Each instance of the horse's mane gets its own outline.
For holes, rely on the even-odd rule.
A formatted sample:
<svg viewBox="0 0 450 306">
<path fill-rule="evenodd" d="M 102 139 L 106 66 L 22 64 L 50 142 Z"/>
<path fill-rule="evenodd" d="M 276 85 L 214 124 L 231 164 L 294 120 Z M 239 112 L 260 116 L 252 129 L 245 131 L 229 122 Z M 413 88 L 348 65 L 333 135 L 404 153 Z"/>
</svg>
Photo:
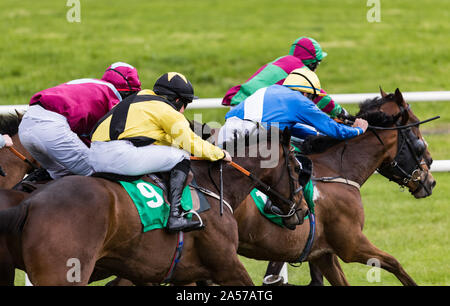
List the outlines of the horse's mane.
<svg viewBox="0 0 450 306">
<path fill-rule="evenodd" d="M 12 136 L 18 133 L 18 128 L 21 121 L 21 117 L 17 114 L 12 114 L 9 113 L 5 114 L 0 114 L 0 134 L 7 134 L 11 136 Z"/>
<path fill-rule="evenodd" d="M 379 110 L 383 104 L 389 101 L 395 101 L 395 97 L 394 94 L 389 94 L 384 97 L 376 97 L 372 99 L 368 99 L 359 104 L 360 111 L 354 116 L 348 116 L 347 118 L 353 121 L 357 118 L 361 118 L 367 120 L 370 125 L 375 126 L 386 127 L 394 125 L 398 118 L 398 116 L 391 116 Z M 342 142 L 343 141 L 327 136 L 310 136 L 300 145 L 300 149 L 303 154 L 316 154 L 321 153 L 334 146 Z"/>
</svg>

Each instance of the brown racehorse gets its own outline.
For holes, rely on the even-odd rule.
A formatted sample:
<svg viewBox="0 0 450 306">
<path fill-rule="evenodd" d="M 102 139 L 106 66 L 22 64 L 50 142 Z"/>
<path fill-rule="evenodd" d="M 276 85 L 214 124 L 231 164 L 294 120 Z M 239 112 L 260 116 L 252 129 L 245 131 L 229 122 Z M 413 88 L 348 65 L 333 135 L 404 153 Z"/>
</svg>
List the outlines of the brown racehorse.
<svg viewBox="0 0 450 306">
<path fill-rule="evenodd" d="M 0 150 L 0 163 L 6 175 L 5 177 L 0 177 L 0 211 L 17 205 L 29 195 L 28 193 L 8 189 L 16 185 L 26 174 L 33 170 L 33 166 L 36 162 L 21 144 L 17 133 L 19 124 L 22 117 L 20 113 L 14 114 L 6 114 L 0 116 L 0 134 L 6 134 L 10 135 L 13 141 L 14 145 L 12 149 L 4 148 Z M 19 240 L 17 236 L 12 236 L 0 235 L 0 285 L 14 285 L 15 268 L 21 266 L 21 255 L 20 251 Z M 24 161 L 21 157 L 25 157 L 29 162 Z"/>
<path fill-rule="evenodd" d="M 317 267 L 332 285 L 349 285 L 337 260 L 337 256 L 345 262 L 358 262 L 366 265 L 369 259 L 379 260 L 380 267 L 392 273 L 405 285 L 416 285 L 413 280 L 394 257 L 376 248 L 362 232 L 364 221 L 364 212 L 359 188 L 342 182 L 323 182 L 318 180 L 315 186 L 316 237 L 307 259 Z M 324 152 L 308 155 L 314 166 L 313 174 L 314 178 L 341 177 L 361 185 L 379 168 L 390 179 L 407 186 L 412 194 L 417 198 L 429 196 L 436 183 L 428 169 L 432 161 L 429 151 L 423 151 L 420 131 L 416 125 L 411 134 L 404 134 L 412 141 L 418 141 L 420 148 L 408 150 L 406 145 L 398 146 L 400 130 L 395 129 L 367 131 L 364 135 L 345 141 L 334 141 L 328 138 L 318 138 L 315 142 L 326 140 L 332 146 Z M 239 246 L 238 253 L 250 258 L 283 262 L 296 262 L 305 245 L 309 230 L 309 222 L 297 227 L 295 231 L 287 231 L 263 218 L 248 196 L 246 205 L 239 206 L 235 213 L 239 228 Z M 368 119 L 370 125 L 394 127 L 419 121 L 405 102 L 399 90 L 393 94 L 387 95 L 382 91 L 382 97 L 367 102 L 361 105 L 361 112 L 356 116 Z M 394 159 L 401 153 L 405 160 L 409 157 L 409 165 L 401 165 L 404 169 L 410 167 L 414 172 L 404 171 L 411 176 L 401 176 L 390 168 L 395 166 Z M 411 155 L 417 155 L 420 167 Z M 306 143 L 303 149 L 307 150 Z M 399 152 L 398 148 L 405 152 Z"/>
<path fill-rule="evenodd" d="M 9 208 L 19 205 L 24 199 L 31 195 L 29 192 L 8 189 L 19 183 L 25 175 L 34 169 L 40 166 L 23 146 L 21 143 L 17 133 L 20 122 L 23 115 L 17 112 L 14 114 L 6 114 L 0 115 L 0 134 L 7 134 L 11 136 L 14 144 L 12 148 L 4 148 L 0 150 L 0 160 L 6 170 L 5 177 L 1 177 L 0 198 L 0 211 Z M 0 286 L 10 286 L 14 285 L 15 269 L 24 269 L 19 235 L 10 235 L 0 234 Z M 106 273 L 97 273 L 96 270 L 91 280 L 93 281 L 111 276 Z"/>
<path fill-rule="evenodd" d="M 22 117 L 18 112 L 17 114 L 8 114 L 0 116 L 0 134 L 7 134 L 12 138 L 14 145 L 12 149 L 4 148 L 0 150 L 0 164 L 6 175 L 5 177 L 0 176 L 0 188 L 8 189 L 13 187 L 23 178 L 25 174 L 31 172 L 37 164 L 31 155 L 22 145 L 19 139 L 18 132 L 18 127 Z M 28 162 L 24 161 L 17 155 L 22 155 L 22 158 L 26 158 Z M 14 150 L 19 153 L 14 154 Z"/>
<path fill-rule="evenodd" d="M 82 285 L 87 284 L 94 267 L 128 279 L 137 284 L 162 282 L 170 268 L 177 245 L 177 234 L 167 234 L 165 230 L 155 230 L 144 233 L 135 207 L 122 187 L 115 183 L 101 178 L 69 176 L 50 183 L 16 207 L 0 212 L 0 222 L 1 232 L 10 232 L 21 233 L 23 257 L 26 270 L 35 285 Z M 221 217 L 219 213 L 218 200 L 211 199 L 211 209 L 201 215 L 206 229 L 185 234 L 182 254 L 170 283 L 185 284 L 193 281 L 209 279 L 221 285 L 253 285 L 252 281 L 236 254 L 238 243 L 238 233 L 236 221 L 232 213 L 225 208 Z M 276 186 L 278 193 L 271 197 L 282 213 L 291 215 L 284 222 L 289 227 L 295 226 L 306 212 L 304 200 L 299 204 L 300 197 L 292 190 L 298 188 L 295 168 L 298 164 L 289 148 L 289 135 L 282 133 L 279 142 L 268 140 L 268 145 L 278 147 L 279 158 L 275 168 L 260 168 L 261 161 L 270 158 L 266 156 L 248 157 L 235 157 L 235 161 L 269 186 Z M 235 210 L 257 183 L 227 164 L 223 168 L 223 179 L 227 182 L 235 182 L 235 187 L 224 189 L 224 198 Z M 215 190 L 213 181 L 218 182 L 218 163 L 200 161 L 193 162 L 192 169 L 199 185 L 210 190 Z M 68 262 L 73 259 L 80 262 L 80 279 L 72 283 L 67 279 Z M 292 200 L 288 203 L 278 204 L 282 198 Z M 250 152 L 253 146 L 247 146 L 245 152 Z M 292 175 L 285 175 L 286 171 Z"/>
</svg>

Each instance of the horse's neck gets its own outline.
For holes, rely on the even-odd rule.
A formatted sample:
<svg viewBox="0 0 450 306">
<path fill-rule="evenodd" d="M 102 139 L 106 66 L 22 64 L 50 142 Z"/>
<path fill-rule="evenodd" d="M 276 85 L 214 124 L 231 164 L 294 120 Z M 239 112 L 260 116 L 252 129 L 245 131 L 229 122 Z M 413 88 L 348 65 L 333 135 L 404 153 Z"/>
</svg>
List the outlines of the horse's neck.
<svg viewBox="0 0 450 306">
<path fill-rule="evenodd" d="M 372 133 L 368 132 L 362 136 L 348 140 L 330 148 L 326 152 L 309 156 L 314 164 L 314 177 L 340 176 L 350 180 L 355 181 L 361 185 L 369 178 L 382 163 L 387 149 L 386 145 L 387 141 L 382 132 L 379 135 L 385 144 L 384 146 Z"/>
<path fill-rule="evenodd" d="M 236 169 L 224 162 L 223 165 L 223 173 L 222 177 L 223 181 L 223 190 L 224 200 L 226 201 L 235 209 L 243 202 L 255 185 L 255 182 Z M 210 172 L 208 169 L 211 165 L 207 162 L 201 162 L 197 164 L 193 164 L 192 169 L 196 178 L 197 184 L 214 192 L 219 193 L 216 187 L 220 188 L 220 176 L 218 164 L 212 165 Z M 260 176 L 261 169 L 257 167 L 249 167 L 248 160 L 245 164 L 241 164 L 239 160 L 236 160 L 237 163 L 242 165 L 248 170 L 257 176 Z"/>
</svg>

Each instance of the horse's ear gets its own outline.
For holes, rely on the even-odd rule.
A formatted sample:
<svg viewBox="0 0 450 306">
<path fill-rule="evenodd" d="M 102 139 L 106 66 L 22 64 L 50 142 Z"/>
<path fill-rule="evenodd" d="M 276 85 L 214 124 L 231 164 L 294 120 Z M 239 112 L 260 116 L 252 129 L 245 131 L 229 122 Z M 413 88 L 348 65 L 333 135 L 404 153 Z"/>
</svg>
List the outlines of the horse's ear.
<svg viewBox="0 0 450 306">
<path fill-rule="evenodd" d="M 403 105 L 404 104 L 404 100 L 402 94 L 398 88 L 395 91 L 395 95 L 394 93 L 395 99 L 396 101 L 399 106 Z"/>
<path fill-rule="evenodd" d="M 284 145 L 289 145 L 290 143 L 291 134 L 289 128 L 287 127 L 285 127 L 282 133 L 281 143 Z"/>
<path fill-rule="evenodd" d="M 15 112 L 19 120 L 20 121 L 21 121 L 24 115 L 24 114 L 20 112 L 16 109 L 15 108 Z"/>
<path fill-rule="evenodd" d="M 387 95 L 386 91 L 385 93 L 384 91 L 381 86 L 381 84 L 379 88 L 380 88 L 380 93 L 382 98 L 385 98 Z"/>
</svg>

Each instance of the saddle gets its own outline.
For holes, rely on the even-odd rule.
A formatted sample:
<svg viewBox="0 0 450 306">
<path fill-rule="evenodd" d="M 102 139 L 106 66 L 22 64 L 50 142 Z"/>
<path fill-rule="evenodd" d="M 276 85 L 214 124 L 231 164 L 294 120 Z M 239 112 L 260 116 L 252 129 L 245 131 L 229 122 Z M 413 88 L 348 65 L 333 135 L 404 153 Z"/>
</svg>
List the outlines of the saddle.
<svg viewBox="0 0 450 306">
<path fill-rule="evenodd" d="M 130 176 L 111 173 L 103 172 L 97 172 L 90 176 L 106 179 L 119 184 L 120 181 L 129 182 L 133 182 L 138 180 L 142 180 L 154 185 L 162 189 L 163 191 L 163 196 L 166 203 L 170 203 L 167 196 L 169 189 L 169 172 L 162 172 L 150 174 L 135 176 Z M 192 171 L 190 171 L 186 182 L 186 186 L 189 186 L 191 193 L 193 210 L 200 213 L 209 209 L 210 205 L 206 198 L 202 193 L 198 191 L 198 186 L 195 180 L 194 175 Z"/>
</svg>

